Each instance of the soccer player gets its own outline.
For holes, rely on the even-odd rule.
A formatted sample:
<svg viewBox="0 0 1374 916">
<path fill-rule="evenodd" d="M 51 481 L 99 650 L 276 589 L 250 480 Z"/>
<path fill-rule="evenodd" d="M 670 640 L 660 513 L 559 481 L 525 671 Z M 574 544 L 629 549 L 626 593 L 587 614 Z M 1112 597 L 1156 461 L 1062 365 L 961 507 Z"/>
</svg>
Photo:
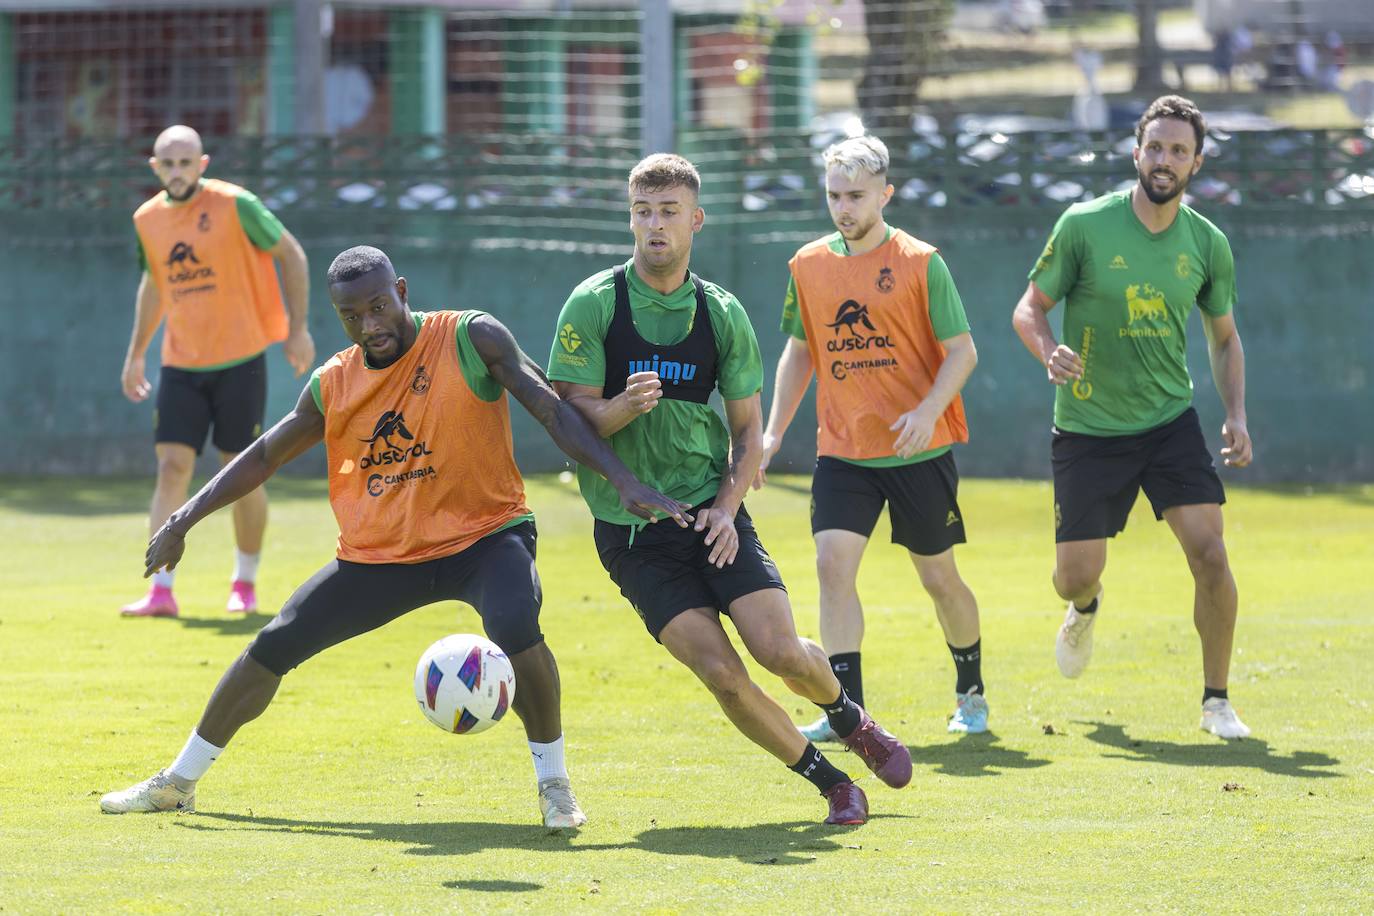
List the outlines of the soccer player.
<svg viewBox="0 0 1374 916">
<path fill-rule="evenodd" d="M 549 365 L 555 388 L 581 411 L 637 476 L 692 509 L 695 520 L 691 530 L 644 527 L 589 468 L 578 467 L 580 489 L 595 519 L 594 536 L 600 560 L 653 637 L 702 681 L 731 721 L 743 734 L 813 784 L 828 800 L 827 824 L 860 824 L 866 820 L 869 806 L 863 792 L 797 731 L 784 710 L 753 682 L 721 623 L 721 613 L 729 616 L 749 653 L 794 692 L 821 707 L 844 742 L 888 785 L 901 788 L 911 780 L 911 759 L 906 748 L 871 719 L 840 687 L 818 646 L 798 637 L 779 571 L 762 546 L 742 501 L 760 460 L 762 359 L 747 314 L 734 295 L 688 271 L 693 237 L 706 219 L 698 200 L 701 178 L 693 165 L 678 155 L 659 154 L 643 159 L 629 174 L 630 227 L 636 243 L 630 261 L 592 276 L 573 289 L 560 314 Z M 707 400 L 717 388 L 723 401 L 728 428 Z"/>
<path fill-rule="evenodd" d="M 1192 403 L 1192 383 L 1186 362 L 1186 329 L 1194 303 L 1200 307 L 1215 384 L 1225 409 L 1221 454 L 1227 466 L 1246 467 L 1253 457 L 1244 401 L 1244 355 L 1232 311 L 1236 298 L 1234 262 L 1228 241 L 1217 227 L 1182 202 L 1182 194 L 1203 163 L 1204 118 L 1192 101 L 1173 95 L 1154 100 L 1137 123 L 1134 159 L 1139 181 L 1130 189 L 1071 206 L 1059 219 L 1014 312 L 1013 323 L 1026 348 L 1045 366 L 1048 380 L 1057 385 L 1052 436 L 1056 539 L 1055 589 L 1069 605 L 1056 642 L 1057 663 L 1065 677 L 1080 677 L 1090 661 L 1094 627 L 1102 608 L 1107 539 L 1123 530 L 1139 490 L 1143 489 L 1158 520 L 1166 521 L 1183 550 L 1195 582 L 1193 620 L 1201 640 L 1203 671 L 1202 729 L 1224 738 L 1243 738 L 1251 732 L 1229 703 L 1227 686 L 1238 600 L 1223 538 L 1223 491 Z M 1055 338 L 1046 314 L 1062 299 L 1065 303 L 1062 344 Z"/>
<path fill-rule="evenodd" d="M 155 534 L 147 550 L 147 573 L 178 564 L 188 531 L 205 516 L 255 490 L 282 465 L 322 440 L 326 444 L 330 501 L 340 529 L 337 556 L 300 587 L 225 673 L 188 741 L 170 766 L 142 783 L 100 799 L 105 812 L 192 810 L 196 784 L 240 728 L 266 710 L 286 673 L 325 649 L 439 600 L 460 600 L 476 607 L 488 636 L 509 655 L 518 680 L 513 707 L 524 724 L 536 772 L 541 810 L 546 827 L 576 827 L 586 822 L 569 783 L 564 759 L 558 670 L 538 625 L 542 593 L 535 562 L 536 531 L 513 456 L 507 390 L 545 427 L 556 443 L 585 466 L 605 475 L 622 511 L 639 520 L 670 516 L 686 527 L 680 505 L 638 482 L 572 406 L 557 397 L 539 367 L 522 352 L 505 326 L 479 311 L 411 312 L 405 279 L 397 277 L 387 256 L 377 248 L 356 247 L 339 254 L 328 271 L 330 296 L 346 334 L 355 343 L 315 371 L 293 410 L 220 472 Z"/>
<path fill-rule="evenodd" d="M 952 547 L 965 541 L 964 517 L 957 503 L 958 474 L 951 446 L 969 438 L 960 392 L 978 359 L 961 300 L 947 267 L 935 248 L 886 223 L 882 214 L 895 189 L 888 183 L 889 151 L 879 138 L 864 136 L 839 142 L 824 152 L 826 197 L 836 232 L 802 247 L 789 262 L 790 275 L 781 325 L 788 338 L 778 365 L 756 488 L 766 484 L 766 471 L 815 373 L 817 380 L 818 456 L 813 476 L 811 527 L 816 548 L 821 636 L 831 667 L 849 695 L 864 706 L 861 659 L 864 618 L 856 581 L 861 560 L 885 503 L 890 511 L 893 543 L 905 547 L 931 600 L 956 668 L 955 709 L 947 730 L 963 734 L 987 731 L 988 709 L 982 677 L 980 624 L 976 600 L 957 569 Z M 801 730 L 811 741 L 836 740 L 828 720 L 823 716 Z"/>
<path fill-rule="evenodd" d="M 123 393 L 135 403 L 148 399 L 152 387 L 145 376 L 145 353 L 160 323 L 166 318 L 154 420 L 157 475 L 149 519 L 151 536 L 185 500 L 196 461 L 208 434 L 226 464 L 261 434 L 266 404 L 266 347 L 279 340 L 297 377 L 312 368 L 315 348 L 307 327 L 308 263 L 300 244 L 251 192 L 227 182 L 202 177 L 209 163 L 197 131 L 179 124 L 161 132 L 148 163 L 165 190 L 139 207 L 134 216 L 142 274 L 137 293 L 134 327 L 122 371 Z M 235 503 L 233 512 L 236 554 L 227 611 L 244 614 L 257 612 L 255 585 L 267 518 L 266 491 L 257 490 Z M 157 571 L 145 596 L 121 608 L 123 616 L 176 617 L 179 609 L 172 593 L 173 571 Z M 285 310 L 274 263 L 279 266 L 285 291 Z"/>
</svg>

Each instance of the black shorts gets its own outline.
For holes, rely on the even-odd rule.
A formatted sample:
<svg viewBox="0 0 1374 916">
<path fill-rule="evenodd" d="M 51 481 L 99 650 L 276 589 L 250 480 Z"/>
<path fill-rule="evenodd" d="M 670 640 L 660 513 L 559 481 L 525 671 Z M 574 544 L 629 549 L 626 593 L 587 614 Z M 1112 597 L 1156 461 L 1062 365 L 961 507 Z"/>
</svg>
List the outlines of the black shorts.
<svg viewBox="0 0 1374 916">
<path fill-rule="evenodd" d="M 1209 452 L 1195 410 L 1189 407 L 1182 415 L 1163 425 L 1138 434 L 1103 437 L 1053 430 L 1052 437 L 1056 543 L 1113 537 L 1124 529 L 1138 493 L 1143 488 L 1158 521 L 1165 510 L 1179 505 L 1225 504 L 1224 489 Z"/>
<path fill-rule="evenodd" d="M 835 529 L 871 536 L 884 505 L 888 504 L 892 531 L 891 541 L 920 556 L 935 556 L 966 540 L 963 517 L 957 502 L 958 474 L 952 451 L 912 464 L 883 468 L 862 466 L 830 456 L 819 456 L 813 476 L 811 518 L 812 533 Z"/>
<path fill-rule="evenodd" d="M 692 608 L 711 608 L 728 615 L 730 604 L 739 598 L 767 588 L 786 589 L 777 568 L 759 540 L 747 510 L 741 504 L 734 521 L 740 544 L 734 562 L 719 569 L 707 561 L 712 549 L 703 542 L 707 532 L 681 528 L 670 519 L 636 528 L 595 520 L 594 539 L 602 565 L 642 619 L 650 634 L 658 641 L 662 629 L 677 615 Z M 690 510 L 692 514 L 711 505 L 711 499 Z"/>
<path fill-rule="evenodd" d="M 414 564 L 364 564 L 335 559 L 294 592 L 277 616 L 260 631 L 247 651 L 260 664 L 280 676 L 325 649 L 379 627 L 415 609 L 444 600 L 458 600 L 472 605 L 481 617 L 486 635 L 510 657 L 543 641 L 538 622 L 543 590 L 535 567 L 536 529 L 532 523 L 526 522 L 487 536 L 458 554 Z"/>
<path fill-rule="evenodd" d="M 243 451 L 261 434 L 266 409 L 267 387 L 265 354 L 261 354 L 246 362 L 223 369 L 208 371 L 195 371 L 163 366 L 159 379 L 155 415 L 155 442 L 185 444 L 200 453 L 213 423 L 213 445 L 222 452 L 235 453 Z"/>
</svg>

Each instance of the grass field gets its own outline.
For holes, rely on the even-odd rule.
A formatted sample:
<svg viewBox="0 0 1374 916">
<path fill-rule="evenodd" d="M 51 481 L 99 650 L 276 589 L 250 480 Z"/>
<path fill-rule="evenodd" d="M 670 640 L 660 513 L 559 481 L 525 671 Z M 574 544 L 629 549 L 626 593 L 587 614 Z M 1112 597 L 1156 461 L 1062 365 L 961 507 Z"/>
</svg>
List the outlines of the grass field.
<svg viewBox="0 0 1374 916">
<path fill-rule="evenodd" d="M 1374 486 L 1302 490 L 1233 489 L 1226 523 L 1243 605 L 1230 693 L 1256 738 L 1228 745 L 1197 730 L 1201 672 L 1186 567 L 1168 532 L 1139 505 L 1125 536 L 1113 545 L 1094 665 L 1078 683 L 1060 678 L 1051 645 L 1062 610 L 1047 583 L 1052 551 L 1047 484 L 968 480 L 960 494 L 973 543 L 960 550 L 961 569 L 980 599 L 993 734 L 958 739 L 943 730 L 952 702 L 953 667 L 910 565 L 880 530 L 862 575 L 869 630 L 864 662 L 871 709 L 910 745 L 917 770 L 910 788 L 895 792 L 865 778 L 874 816 L 863 828 L 826 828 L 815 791 L 732 730 L 702 688 L 655 645 L 601 571 L 590 545 L 590 525 L 573 487 L 540 477 L 529 488 L 540 521 L 545 633 L 562 666 L 570 772 L 592 823 L 574 835 L 538 827 L 533 775 L 517 721 L 474 738 L 448 738 L 421 719 L 410 693 L 414 659 L 438 635 L 478 628 L 470 608 L 432 606 L 324 655 L 288 677 L 272 709 L 245 729 L 199 787 L 197 815 L 102 816 L 97 796 L 147 776 L 177 752 L 221 672 L 267 618 L 229 620 L 222 612 L 230 561 L 228 516 L 211 518 L 195 531 L 176 585 L 184 616 L 179 621 L 122 621 L 114 609 L 138 594 L 148 482 L 0 480 L 0 912 L 80 912 L 791 911 L 1368 911 L 1374 890 L 1374 522 Z M 272 608 L 331 554 L 335 528 L 319 482 L 276 481 L 261 597 Z M 761 534 L 789 581 L 801 632 L 817 632 L 805 479 L 789 478 L 749 501 Z M 763 673 L 763 684 L 802 720 L 814 714 Z M 836 756 L 855 776 L 866 771 L 849 755 Z"/>
</svg>

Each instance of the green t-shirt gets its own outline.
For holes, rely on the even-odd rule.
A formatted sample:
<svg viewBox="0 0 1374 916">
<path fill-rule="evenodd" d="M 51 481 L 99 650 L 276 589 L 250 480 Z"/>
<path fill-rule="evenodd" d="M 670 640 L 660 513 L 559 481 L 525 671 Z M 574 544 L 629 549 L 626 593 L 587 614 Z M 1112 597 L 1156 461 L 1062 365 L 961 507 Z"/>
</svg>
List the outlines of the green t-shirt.
<svg viewBox="0 0 1374 916">
<path fill-rule="evenodd" d="M 726 466 L 730 442 L 729 433 L 719 414 L 710 405 L 664 398 L 648 413 L 636 418 L 608 439 L 612 449 L 642 482 L 683 503 L 695 505 L 715 495 Z M 606 269 L 583 281 L 571 292 L 560 313 L 549 359 L 548 375 L 553 380 L 601 388 L 605 384 L 605 340 L 614 312 L 613 270 Z M 760 392 L 763 379 L 762 361 L 755 335 L 745 310 L 733 294 L 709 281 L 703 281 L 717 352 L 717 387 L 723 399 L 738 401 Z M 625 264 L 632 316 L 638 334 L 651 343 L 668 346 L 684 339 L 691 330 L 696 308 L 694 285 L 688 280 L 667 296 L 651 288 L 638 277 L 631 260 Z M 639 524 L 642 520 L 624 511 L 614 488 L 598 474 L 579 465 L 578 478 L 582 494 L 595 518 L 617 524 Z"/>
<path fill-rule="evenodd" d="M 1236 301 L 1235 268 L 1229 242 L 1216 226 L 1187 206 L 1181 206 L 1173 225 L 1159 234 L 1150 233 L 1133 212 L 1129 190 L 1070 207 L 1061 217 L 1029 278 L 1051 301 L 1065 300 L 1062 341 L 1077 352 L 1084 363 L 1084 378 L 1056 389 L 1054 423 L 1062 430 L 1093 435 L 1126 435 L 1154 428 L 1174 419 L 1191 405 L 1193 388 L 1187 365 L 1186 338 L 1188 318 L 1195 302 L 1209 317 L 1227 315 Z"/>
<path fill-rule="evenodd" d="M 938 339 L 943 341 L 968 332 L 970 328 L 962 302 L 947 265 L 938 253 L 933 253 L 929 260 L 927 270 L 928 307 L 933 330 Z M 806 331 L 799 311 L 795 279 L 790 273 L 782 313 L 781 330 L 795 339 L 806 341 Z M 862 467 L 893 467 L 919 463 L 939 456 L 949 451 L 951 446 L 946 445 L 904 458 L 895 455 L 870 459 L 838 459 Z M 849 256 L 849 249 L 842 235 L 836 231 L 827 240 L 827 245 L 832 252 L 842 256 Z M 890 226 L 883 244 L 891 238 L 892 232 Z"/>
<path fill-rule="evenodd" d="M 254 246 L 265 251 L 275 246 L 284 232 L 284 226 L 276 216 L 251 192 L 241 188 L 235 200 L 237 214 L 247 237 Z M 146 271 L 148 263 L 146 254 L 140 241 L 137 245 L 137 252 L 140 269 Z"/>
<path fill-rule="evenodd" d="M 490 371 L 470 340 L 468 325 L 475 318 L 488 313 L 477 310 L 465 310 L 459 318 L 455 335 L 455 341 L 458 359 L 464 379 L 477 397 L 485 401 L 496 401 L 504 391 L 503 386 L 491 376 Z M 323 364 L 313 372 L 309 383 L 314 401 L 322 414 L 325 410 L 322 397 L 320 379 L 324 368 Z M 417 334 L 421 329 L 427 313 L 412 310 L 411 315 Z"/>
</svg>

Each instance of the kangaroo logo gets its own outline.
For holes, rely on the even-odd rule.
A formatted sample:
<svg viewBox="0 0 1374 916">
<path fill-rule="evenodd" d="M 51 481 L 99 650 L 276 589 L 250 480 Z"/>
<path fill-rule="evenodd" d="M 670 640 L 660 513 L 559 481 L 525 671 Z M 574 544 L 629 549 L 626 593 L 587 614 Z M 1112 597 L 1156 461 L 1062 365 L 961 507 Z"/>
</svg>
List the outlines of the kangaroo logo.
<svg viewBox="0 0 1374 916">
<path fill-rule="evenodd" d="M 1125 292 L 1128 308 L 1128 322 L 1132 323 L 1142 319 L 1166 319 L 1168 314 L 1164 295 L 1149 283 L 1144 284 L 1133 284 L 1127 287 Z"/>
<path fill-rule="evenodd" d="M 826 325 L 832 328 L 837 336 L 841 327 L 846 328 L 852 336 L 857 338 L 862 336 L 855 329 L 855 324 L 861 324 L 870 331 L 876 332 L 876 328 L 869 319 L 867 306 L 861 305 L 856 300 L 848 299 L 837 310 L 835 321 Z"/>
<path fill-rule="evenodd" d="M 199 264 L 200 262 L 196 256 L 192 246 L 184 242 L 177 242 L 172 248 L 167 261 L 167 266 L 170 268 L 180 264 L 184 264 L 188 261 L 193 264 Z"/>
<path fill-rule="evenodd" d="M 404 424 L 404 418 L 402 412 L 392 411 L 387 411 L 379 418 L 372 436 L 359 440 L 373 444 L 380 438 L 390 450 L 398 448 L 390 440 L 391 435 L 399 435 L 402 439 L 413 441 L 414 437 Z"/>
</svg>

